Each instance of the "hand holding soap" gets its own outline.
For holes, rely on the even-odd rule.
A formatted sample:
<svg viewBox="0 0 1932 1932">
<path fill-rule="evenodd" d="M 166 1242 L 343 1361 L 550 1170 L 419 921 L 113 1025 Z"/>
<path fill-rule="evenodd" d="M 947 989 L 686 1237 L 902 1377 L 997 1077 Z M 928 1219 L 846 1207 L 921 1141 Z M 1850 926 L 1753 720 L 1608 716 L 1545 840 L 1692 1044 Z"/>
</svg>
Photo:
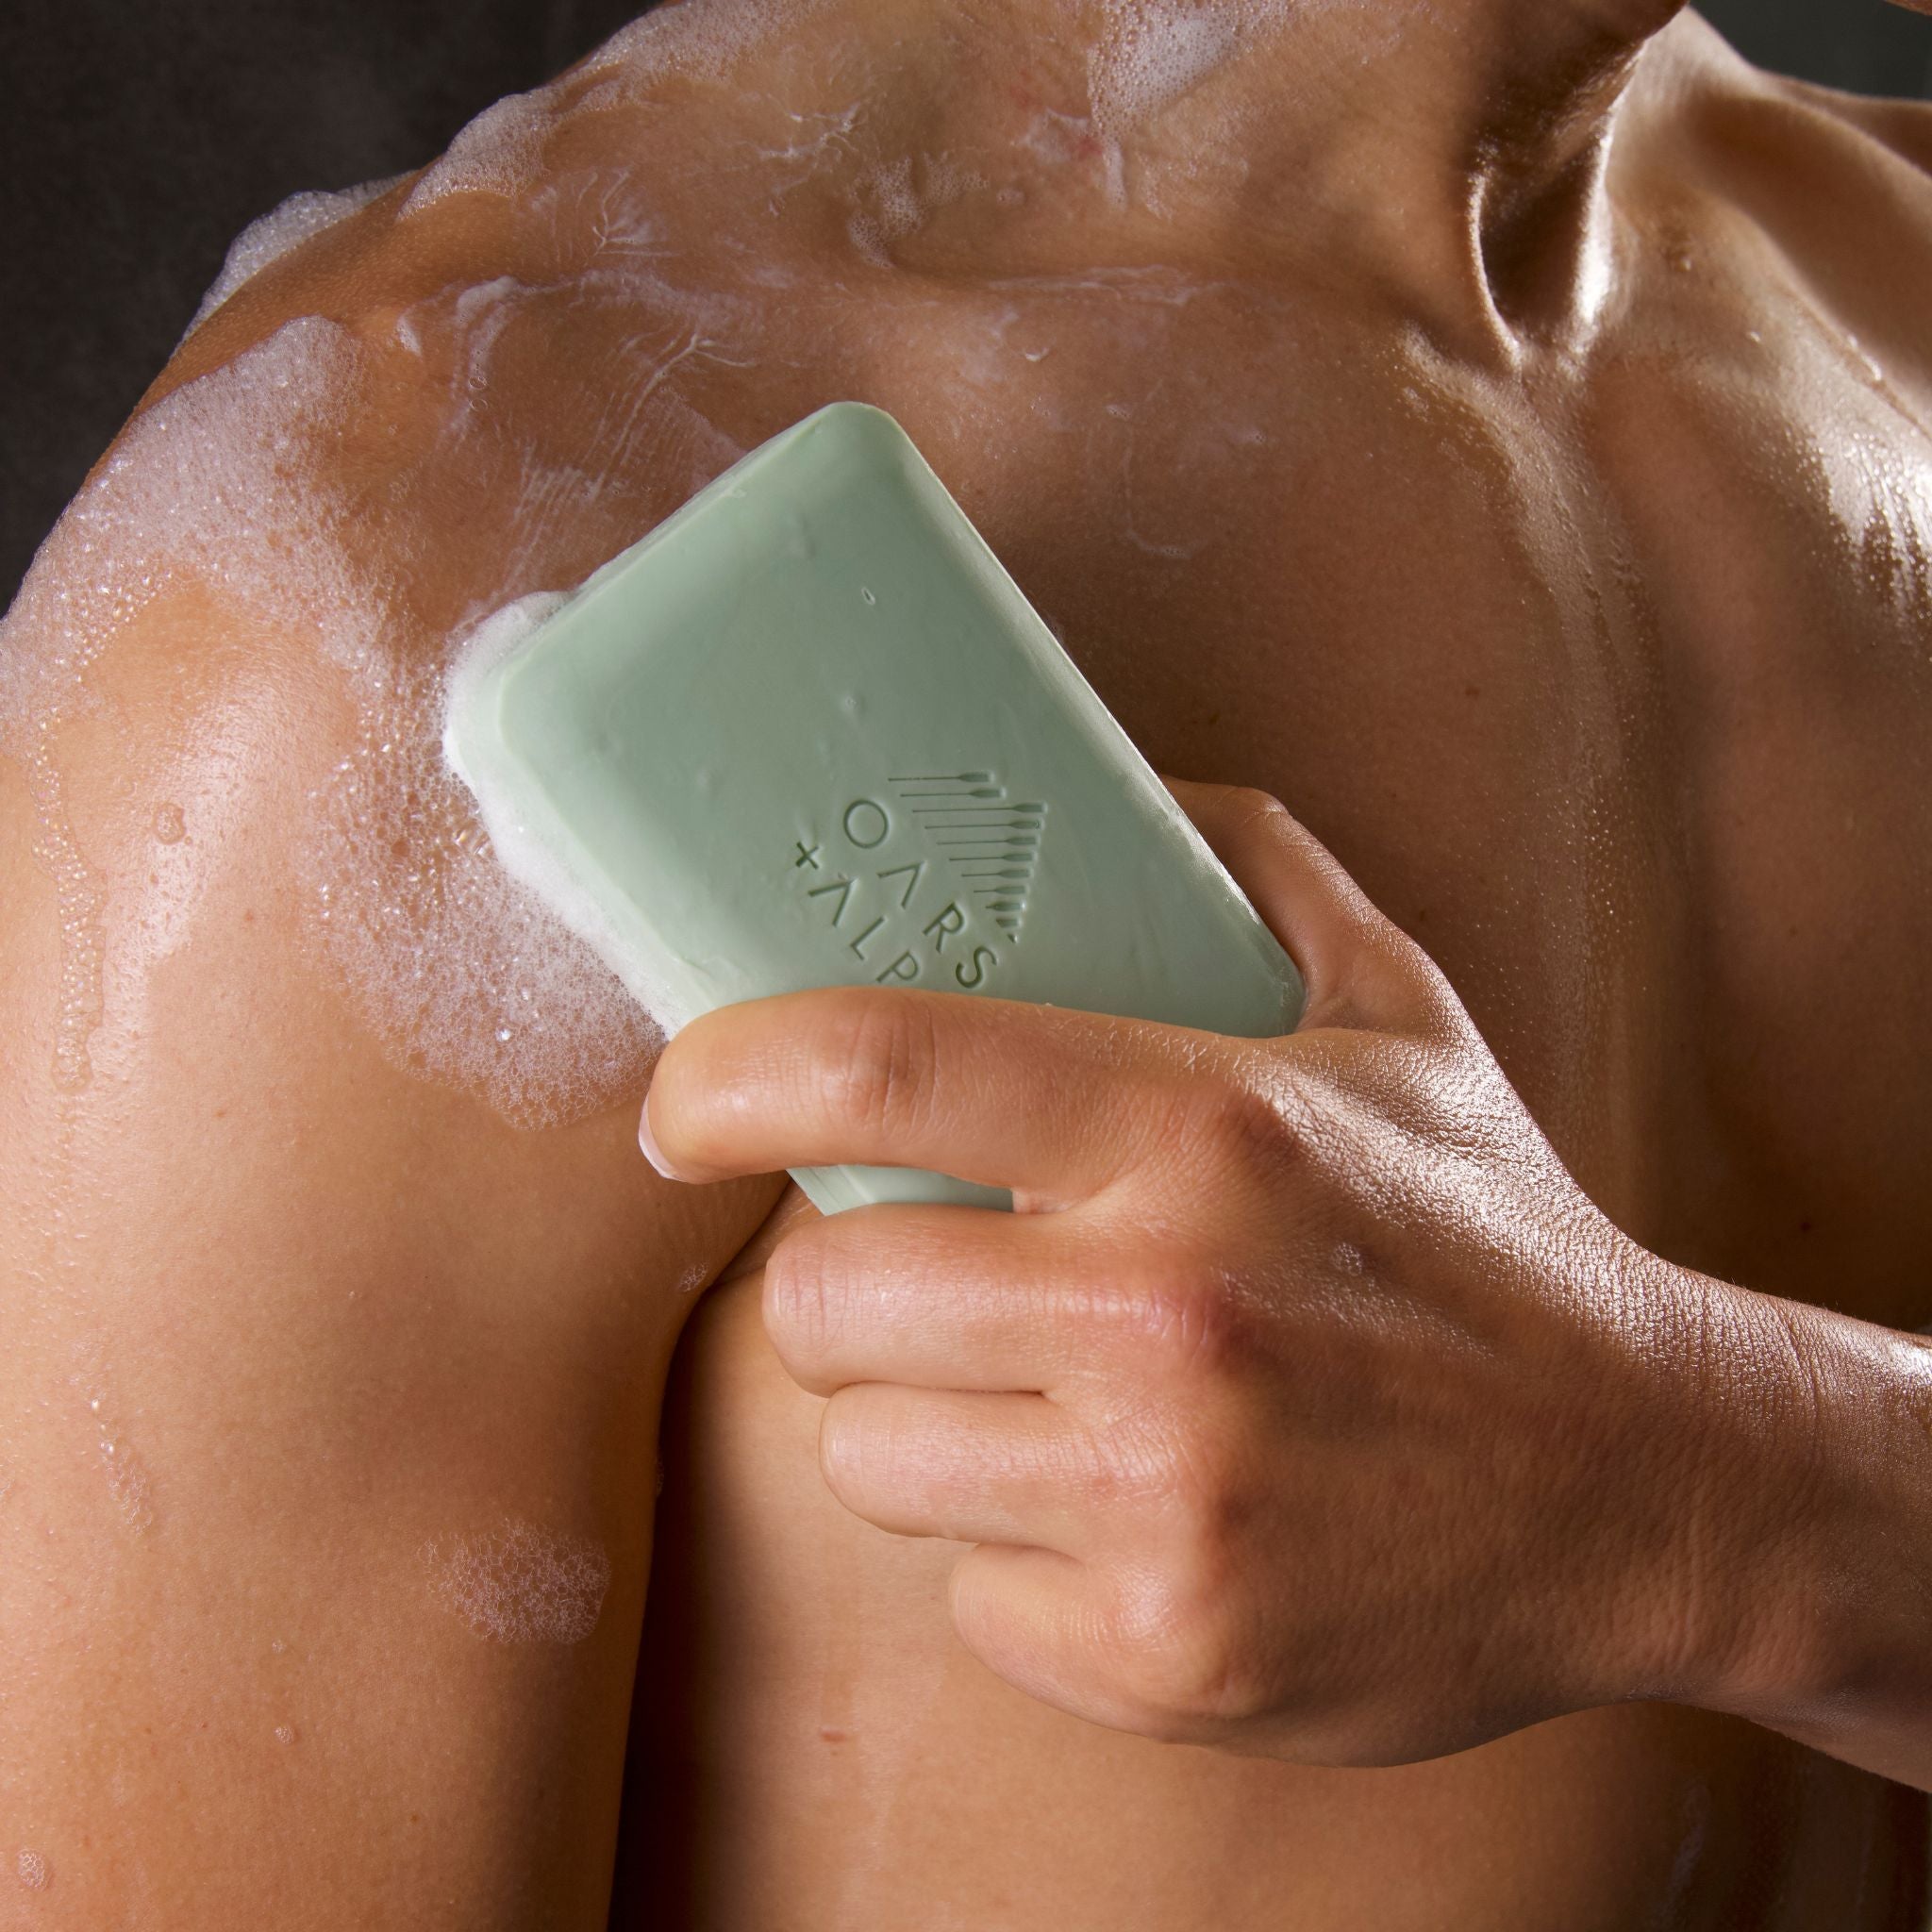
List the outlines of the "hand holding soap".
<svg viewBox="0 0 1932 1932">
<path fill-rule="evenodd" d="M 594 575 L 510 648 L 484 653 L 453 682 L 445 751 L 474 793 L 497 852 L 590 941 L 667 1030 L 727 1002 L 833 983 L 903 985 L 1042 1002 L 1256 1038 L 1292 1030 L 1302 1004 L 1301 979 L 1282 948 L 894 420 L 871 406 L 835 402 L 762 444 Z M 1009 1193 L 911 1169 L 846 1167 L 798 1171 L 798 1183 L 823 1211 L 887 1198 L 1010 1206 Z"/>
</svg>

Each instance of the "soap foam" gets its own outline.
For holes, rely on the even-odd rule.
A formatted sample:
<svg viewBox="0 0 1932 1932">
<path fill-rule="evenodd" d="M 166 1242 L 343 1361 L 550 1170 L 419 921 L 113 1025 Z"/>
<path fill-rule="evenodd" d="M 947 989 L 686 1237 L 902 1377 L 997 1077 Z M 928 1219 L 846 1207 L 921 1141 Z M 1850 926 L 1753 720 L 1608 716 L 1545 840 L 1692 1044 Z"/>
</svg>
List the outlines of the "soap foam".
<svg viewBox="0 0 1932 1932">
<path fill-rule="evenodd" d="M 421 1553 L 434 1595 L 481 1637 L 505 1644 L 576 1644 L 590 1637 L 598 1623 L 612 1572 L 608 1554 L 594 1541 L 542 1528 L 519 1518 L 507 1518 L 496 1532 L 475 1538 L 456 1535 L 429 1542 Z"/>
<path fill-rule="evenodd" d="M 464 769 L 455 721 L 480 701 L 492 674 L 568 599 L 560 593 L 535 593 L 509 604 L 481 624 L 458 653 L 445 684 L 446 707 L 441 746 L 447 771 L 469 791 L 483 832 L 478 854 L 493 861 L 491 871 L 528 895 L 531 906 L 548 908 L 625 985 L 667 1038 L 691 1017 L 674 991 L 649 976 L 608 923 L 599 893 L 574 874 L 567 863 L 503 806 L 500 789 L 475 782 L 479 775 Z"/>
<path fill-rule="evenodd" d="M 195 582 L 247 622 L 293 640 L 309 639 L 344 677 L 358 720 L 348 750 L 312 798 L 318 837 L 301 841 L 299 878 L 320 946 L 365 1023 L 402 1065 L 475 1092 L 515 1124 L 537 1127 L 583 1116 L 641 1087 L 660 1034 L 593 954 L 487 855 L 468 798 L 438 756 L 444 699 L 441 654 L 414 649 L 384 587 L 352 564 L 344 528 L 356 507 L 322 481 L 369 356 L 338 324 L 308 316 L 290 323 L 221 371 L 175 391 L 136 424 L 45 542 L 0 631 L 0 749 L 25 763 L 40 820 L 35 852 L 58 886 L 62 943 L 55 1081 L 78 1091 L 92 1076 L 87 1043 L 102 1016 L 105 891 L 69 826 L 56 746 L 62 723 L 89 708 L 84 675 L 133 619 L 171 585 Z"/>
<path fill-rule="evenodd" d="M 106 888 L 79 847 L 67 814 L 64 777 L 56 751 L 62 724 L 91 708 L 83 679 L 97 656 L 182 570 L 249 601 L 288 605 L 274 570 L 264 568 L 265 526 L 289 525 L 297 543 L 315 548 L 279 472 L 278 458 L 294 432 L 279 425 L 301 417 L 340 380 L 332 341 L 297 324 L 230 372 L 219 394 L 192 384 L 162 401 L 91 480 L 42 547 L 0 628 L 0 750 L 25 764 L 37 816 L 33 856 L 57 887 L 61 958 L 53 1081 L 62 1092 L 81 1092 L 92 1078 L 89 1041 L 103 1016 Z M 316 579 L 323 595 L 351 602 L 356 593 L 309 555 L 295 575 Z M 253 417 L 262 422 L 259 433 L 237 437 L 234 425 Z"/>
<path fill-rule="evenodd" d="M 912 157 L 899 156 L 862 171 L 856 185 L 853 212 L 847 224 L 847 233 L 859 253 L 878 265 L 891 266 L 891 244 L 922 227 L 934 212 L 974 190 L 985 190 L 991 185 L 985 175 L 955 167 L 941 158 L 927 158 L 924 169 L 916 172 Z"/>
<path fill-rule="evenodd" d="M 1126 202 L 1124 145 L 1134 134 L 1220 72 L 1291 28 L 1341 9 L 1363 16 L 1366 28 L 1355 51 L 1365 65 L 1391 52 L 1410 21 L 1438 18 L 1434 0 L 1100 0 L 1103 29 L 1086 51 L 1090 127 L 1103 144 L 1109 197 L 1119 206 Z M 1193 158 L 1168 161 L 1190 176 L 1199 171 Z M 1147 191 L 1149 205 L 1163 212 L 1158 187 Z M 1224 166 L 1232 157 L 1215 157 Z"/>
<path fill-rule="evenodd" d="M 311 631 L 322 618 L 324 644 L 338 648 L 375 621 L 369 590 L 356 580 L 333 537 L 340 508 L 317 497 L 297 474 L 317 455 L 356 370 L 347 332 L 318 317 L 294 320 L 223 371 L 174 391 L 144 415 L 76 497 L 41 548 L 0 630 L 0 751 L 28 761 L 39 739 L 87 704 L 82 678 L 98 655 L 172 583 L 192 579 L 267 620 Z"/>
<path fill-rule="evenodd" d="M 529 188 L 541 165 L 545 140 L 567 109 L 594 114 L 636 104 L 668 77 L 678 76 L 723 84 L 754 48 L 796 30 L 828 0 L 790 0 L 762 7 L 733 0 L 680 0 L 680 4 L 661 6 L 622 28 L 571 73 L 537 90 L 505 98 L 464 127 L 441 159 L 425 172 L 403 205 L 401 216 L 416 215 L 455 192 L 479 192 L 512 198 Z"/>
<path fill-rule="evenodd" d="M 542 138 L 555 122 L 556 83 L 548 87 L 502 98 L 462 128 L 441 158 L 423 175 L 398 211 L 398 220 L 422 211 L 453 192 L 483 192 L 510 197 L 525 185 L 540 164 Z"/>
<path fill-rule="evenodd" d="M 1091 110 L 1095 132 L 1118 140 L 1141 121 L 1195 87 L 1232 58 L 1247 36 L 1279 22 L 1294 10 L 1293 0 L 1241 0 L 1210 7 L 1187 4 L 1187 0 L 1110 0 L 1104 9 L 1105 28 L 1087 55 Z"/>
<path fill-rule="evenodd" d="M 89 1042 L 107 1009 L 102 979 L 185 944 L 208 842 L 185 837 L 154 868 L 174 909 L 144 950 L 113 938 L 115 908 L 69 821 L 58 755 L 63 723 L 87 709 L 89 666 L 170 584 L 192 583 L 275 647 L 311 654 L 341 679 L 351 727 L 315 788 L 291 865 L 311 941 L 370 1032 L 397 1064 L 472 1092 L 524 1126 L 582 1118 L 640 1090 L 664 1033 L 680 1022 L 660 994 L 619 980 L 588 909 L 499 827 L 486 827 L 440 754 L 453 659 L 493 610 L 513 625 L 625 547 L 745 452 L 700 406 L 721 372 L 753 366 L 823 372 L 825 391 L 898 402 L 888 370 L 924 328 L 958 378 L 938 389 L 924 428 L 974 447 L 1013 444 L 1012 385 L 1032 393 L 1024 435 L 1072 478 L 1085 514 L 1139 557 L 1183 568 L 1208 540 L 1184 465 L 1220 463 L 1214 422 L 1253 374 L 1238 365 L 1195 372 L 1183 353 L 1187 305 L 1215 285 L 1159 261 L 990 278 L 987 312 L 891 301 L 875 325 L 850 281 L 800 265 L 778 196 L 822 174 L 820 214 L 844 221 L 852 262 L 880 270 L 956 203 L 1014 206 L 1007 152 L 941 153 L 893 120 L 890 42 L 852 52 L 852 92 L 824 96 L 802 30 L 824 0 L 685 0 L 639 19 L 566 78 L 483 115 L 418 182 L 411 211 L 466 187 L 514 195 L 515 271 L 454 281 L 393 312 L 295 319 L 220 369 L 175 390 L 133 425 L 50 537 L 0 630 L 0 749 L 25 761 L 41 820 L 36 850 L 58 888 L 62 955 L 57 1079 L 76 1091 L 92 1077 Z M 761 92 L 773 132 L 691 167 L 745 171 L 722 205 L 628 154 L 531 177 L 557 122 L 644 103 L 666 78 L 723 81 L 758 46 L 806 46 L 797 112 Z M 1239 0 L 1190 10 L 1170 0 L 1108 0 L 1093 68 L 1093 117 L 1115 140 L 1276 25 L 1336 0 Z M 1032 368 L 1075 336 L 1087 361 L 1158 372 L 1181 434 L 1068 409 Z M 209 302 L 389 184 L 295 199 L 240 239 Z M 1087 119 L 1066 114 L 1023 164 L 1037 192 L 1091 190 Z M 174 775 L 147 808 L 172 828 L 183 795 Z M 1150 194 L 1161 162 L 1152 149 L 1135 185 Z M 791 85 L 775 58 L 759 69 L 766 88 Z M 383 420 L 389 396 L 416 420 Z"/>
<path fill-rule="evenodd" d="M 325 836 L 310 885 L 332 954 L 369 1021 L 410 1070 L 431 1077 L 451 1075 L 490 1100 L 512 1124 L 532 1128 L 562 1124 L 641 1086 L 661 1035 L 592 952 L 492 855 L 466 791 L 453 780 L 437 754 L 440 679 L 412 677 L 390 704 L 366 710 L 355 749 L 337 765 L 331 791 L 318 801 Z M 398 850 L 397 813 L 407 828 Z"/>
<path fill-rule="evenodd" d="M 291 195 L 244 228 L 229 245 L 218 277 L 209 287 L 183 335 L 183 341 L 247 280 L 303 242 L 368 205 L 406 177 L 400 174 L 337 191 L 304 191 Z"/>
</svg>

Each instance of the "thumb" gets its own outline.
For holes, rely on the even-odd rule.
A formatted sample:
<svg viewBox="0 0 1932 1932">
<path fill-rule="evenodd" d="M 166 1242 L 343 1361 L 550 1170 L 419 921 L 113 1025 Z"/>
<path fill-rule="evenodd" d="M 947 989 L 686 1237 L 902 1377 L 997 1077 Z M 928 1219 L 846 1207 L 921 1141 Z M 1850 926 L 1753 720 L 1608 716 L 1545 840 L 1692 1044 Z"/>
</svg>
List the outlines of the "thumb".
<svg viewBox="0 0 1932 1932">
<path fill-rule="evenodd" d="M 1308 994 L 1300 1028 L 1339 1025 L 1405 1032 L 1441 1031 L 1446 1004 L 1459 1018 L 1461 1009 L 1441 975 L 1422 949 L 1379 911 L 1324 846 L 1271 794 L 1255 789 L 1174 779 L 1161 774 L 1164 783 L 1300 969 Z"/>
</svg>

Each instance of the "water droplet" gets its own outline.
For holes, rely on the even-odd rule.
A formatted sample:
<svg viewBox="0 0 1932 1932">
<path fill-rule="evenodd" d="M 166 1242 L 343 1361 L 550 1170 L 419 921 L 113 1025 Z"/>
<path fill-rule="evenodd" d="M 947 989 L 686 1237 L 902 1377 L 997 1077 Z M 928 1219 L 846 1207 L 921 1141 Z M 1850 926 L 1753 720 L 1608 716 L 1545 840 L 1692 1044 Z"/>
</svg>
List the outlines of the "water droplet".
<svg viewBox="0 0 1932 1932">
<path fill-rule="evenodd" d="M 1874 383 L 1882 383 L 1884 379 L 1883 368 L 1863 347 L 1857 336 L 1847 332 L 1844 339 L 1849 349 L 1861 364 L 1869 376 Z"/>
<path fill-rule="evenodd" d="M 870 606 L 875 606 L 877 601 L 875 595 L 868 587 L 860 586 L 860 594 L 863 600 Z"/>
</svg>

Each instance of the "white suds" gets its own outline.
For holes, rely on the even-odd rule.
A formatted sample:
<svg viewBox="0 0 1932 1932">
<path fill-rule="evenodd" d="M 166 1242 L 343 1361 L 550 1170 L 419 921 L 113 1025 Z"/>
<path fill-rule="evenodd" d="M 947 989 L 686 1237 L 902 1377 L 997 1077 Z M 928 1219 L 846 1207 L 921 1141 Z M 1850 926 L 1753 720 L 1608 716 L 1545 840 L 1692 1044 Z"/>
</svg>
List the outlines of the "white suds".
<svg viewBox="0 0 1932 1932">
<path fill-rule="evenodd" d="M 651 1015 L 660 1039 L 680 1026 L 687 1016 L 670 990 L 640 974 L 638 963 L 612 929 L 595 891 L 578 881 L 558 856 L 502 806 L 499 788 L 464 767 L 457 721 L 477 704 L 494 669 L 516 651 L 567 599 L 563 593 L 536 592 L 491 614 L 458 648 L 444 683 L 445 715 L 441 741 L 444 772 L 461 789 L 480 822 L 483 837 L 475 848 L 508 890 L 525 893 L 533 908 L 545 907 L 625 984 L 641 1010 Z"/>
<path fill-rule="evenodd" d="M 0 750 L 25 763 L 37 818 L 33 856 L 57 887 L 60 933 L 60 982 L 54 1059 L 54 1084 L 64 1092 L 81 1092 L 92 1079 L 89 1041 L 103 1016 L 105 886 L 83 855 L 68 818 L 64 774 L 54 749 L 66 718 L 92 707 L 82 679 L 96 657 L 172 582 L 187 577 L 271 613 L 308 594 L 325 605 L 353 601 L 358 594 L 332 562 L 326 534 L 287 480 L 283 466 L 306 418 L 340 383 L 331 325 L 312 320 L 286 327 L 212 384 L 189 384 L 157 406 L 90 481 L 42 545 L 0 628 Z M 302 551 L 291 596 L 277 542 Z"/>
<path fill-rule="evenodd" d="M 0 630 L 0 750 L 30 760 L 38 733 L 83 704 L 82 677 L 100 652 L 171 583 L 187 579 L 241 603 L 261 617 L 315 631 L 339 653 L 365 651 L 377 618 L 369 591 L 355 579 L 334 537 L 342 512 L 303 482 L 354 375 L 355 350 L 345 331 L 319 317 L 294 320 L 217 374 L 179 389 L 150 409 L 72 504 L 39 552 Z"/>
<path fill-rule="evenodd" d="M 880 265 L 891 266 L 890 244 L 916 231 L 939 209 L 973 190 L 985 190 L 991 185 L 983 175 L 959 169 L 939 158 L 927 158 L 917 171 L 912 157 L 903 156 L 863 172 L 856 185 L 853 213 L 847 224 L 847 233 L 860 253 Z"/>
<path fill-rule="evenodd" d="M 369 1028 L 409 1071 L 471 1090 L 517 1125 L 539 1126 L 581 1117 L 641 1084 L 659 1033 L 594 955 L 489 856 L 467 794 L 441 762 L 443 658 L 417 644 L 383 584 L 351 561 L 358 506 L 325 479 L 369 375 L 369 351 L 334 322 L 310 316 L 292 321 L 222 370 L 170 393 L 136 424 L 44 543 L 0 630 L 0 749 L 25 762 L 40 823 L 34 851 L 58 889 L 62 945 L 55 1080 L 66 1091 L 90 1083 L 89 1038 L 102 1020 L 105 893 L 68 824 L 61 768 L 53 750 L 65 719 L 90 708 L 84 675 L 143 608 L 172 589 L 193 587 L 263 634 L 314 646 L 342 675 L 358 721 L 349 748 L 311 796 L 314 835 L 300 840 L 298 885 L 312 911 L 314 939 Z"/>
<path fill-rule="evenodd" d="M 1091 110 L 1094 131 L 1117 142 L 1137 124 L 1197 86 L 1261 36 L 1285 26 L 1306 10 L 1309 0 L 1216 0 L 1208 6 L 1187 0 L 1104 0 L 1105 30 L 1087 54 Z"/>
<path fill-rule="evenodd" d="M 541 138 L 555 118 L 551 103 L 557 90 L 554 86 L 501 98 L 462 129 L 441 158 L 426 171 L 401 206 L 399 219 L 415 214 L 452 192 L 468 192 L 512 195 L 534 174 L 541 158 Z"/>
<path fill-rule="evenodd" d="M 500 1642 L 575 1644 L 587 1639 L 596 1626 L 612 1574 L 607 1553 L 591 1541 L 544 1529 L 520 1519 L 508 1518 L 495 1533 L 474 1539 L 457 1535 L 428 1543 L 421 1553 L 435 1594 L 479 1636 Z"/>
<path fill-rule="evenodd" d="M 884 268 L 1022 194 L 1011 163 L 1048 203 L 1064 177 L 1085 192 L 1099 132 L 1111 192 L 1192 176 L 1130 131 L 1274 25 L 1355 0 L 1102 0 L 1087 115 L 1043 110 L 1018 146 L 941 145 L 930 128 L 894 120 L 905 49 L 887 34 L 841 49 L 829 98 L 819 72 L 824 0 L 680 0 L 636 20 L 567 77 L 482 115 L 418 182 L 407 210 L 465 189 L 511 195 L 507 245 L 408 300 L 293 319 L 225 365 L 176 389 L 136 421 L 49 538 L 0 629 L 0 750 L 23 761 L 39 821 L 34 851 L 58 891 L 61 945 L 53 1077 L 68 1093 L 88 1088 L 115 976 L 192 943 L 223 812 L 285 811 L 290 891 L 312 953 L 391 1063 L 475 1095 L 520 1126 L 566 1123 L 633 1096 L 675 1014 L 654 990 L 620 980 L 588 909 L 519 855 L 512 828 L 487 826 L 440 753 L 457 647 L 496 611 L 513 625 L 617 555 L 745 452 L 730 430 L 772 432 L 771 398 L 816 389 L 901 404 L 914 365 L 947 366 L 953 379 L 924 388 L 933 438 L 1067 466 L 1088 532 L 1164 565 L 1186 567 L 1205 543 L 1192 474 L 1221 475 L 1214 422 L 1253 413 L 1254 372 L 1188 357 L 1186 306 L 1220 286 L 1161 262 L 1003 276 L 961 310 L 886 288 L 857 300 L 843 276 L 854 257 Z M 124 910 L 89 852 L 94 824 L 65 782 L 66 726 L 92 710 L 109 736 L 128 723 L 90 696 L 89 670 L 156 598 L 210 606 L 212 648 L 263 667 L 260 718 L 232 686 L 221 690 L 236 786 L 224 805 L 171 772 L 143 805 L 152 849 L 142 950 L 124 941 Z M 691 110 L 691 88 L 746 79 L 747 142 L 692 156 L 705 193 L 661 156 L 587 135 L 605 114 L 632 109 L 641 133 Z M 1152 373 L 1163 423 L 1189 391 L 1181 433 L 1072 418 L 1047 358 L 1074 344 L 1098 363 Z M 240 238 L 208 304 L 389 184 L 295 198 Z M 292 783 L 257 782 L 260 745 L 287 727 Z M 990 42 L 978 53 L 996 76 L 1011 51 Z M 1021 427 L 1009 406 L 1017 382 L 1030 397 Z M 145 1496 L 120 1477 L 135 1521 Z"/>
<path fill-rule="evenodd" d="M 229 245 L 221 271 L 206 293 L 183 336 L 184 341 L 245 281 L 307 240 L 366 206 L 405 177 L 399 174 L 338 191 L 307 191 L 291 195 L 244 228 Z"/>
<path fill-rule="evenodd" d="M 439 755 L 444 680 L 434 671 L 402 674 L 365 709 L 357 745 L 338 765 L 317 805 L 324 834 L 311 874 L 312 902 L 331 955 L 370 1022 L 413 1072 L 449 1075 L 484 1093 L 511 1124 L 530 1128 L 560 1124 L 641 1082 L 643 1065 L 662 1039 L 652 1021 L 592 951 L 495 857 L 472 801 Z"/>
<path fill-rule="evenodd" d="M 531 184 L 542 162 L 544 139 L 566 109 L 594 114 L 637 101 L 669 75 L 724 82 L 750 51 L 782 32 L 795 31 L 826 0 L 794 0 L 776 10 L 729 0 L 683 0 L 645 14 L 620 30 L 574 73 L 543 88 L 501 100 L 463 128 L 441 158 L 424 175 L 403 205 L 402 216 L 415 214 L 455 192 L 478 192 L 513 197 Z"/>
<path fill-rule="evenodd" d="M 51 1870 L 45 1856 L 37 1850 L 22 1849 L 18 1854 L 15 1865 L 17 1881 L 23 1889 L 38 1891 L 46 1889 L 51 1879 Z"/>
</svg>

